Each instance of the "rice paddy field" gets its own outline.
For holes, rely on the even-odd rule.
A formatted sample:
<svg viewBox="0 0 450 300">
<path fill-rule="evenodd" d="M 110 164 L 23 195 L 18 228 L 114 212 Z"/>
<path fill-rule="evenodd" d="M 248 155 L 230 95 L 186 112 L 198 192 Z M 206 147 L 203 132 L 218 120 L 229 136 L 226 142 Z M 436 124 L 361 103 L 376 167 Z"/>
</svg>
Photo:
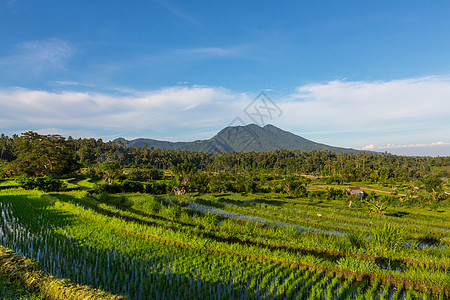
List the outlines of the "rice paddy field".
<svg viewBox="0 0 450 300">
<path fill-rule="evenodd" d="M 0 190 L 0 245 L 12 253 L 30 261 L 41 273 L 74 285 L 87 286 L 98 291 L 104 291 L 106 296 L 92 296 L 92 298 L 122 297 L 132 299 L 447 299 L 450 295 L 450 209 L 431 210 L 415 208 L 404 208 L 386 211 L 385 215 L 370 214 L 363 208 L 349 208 L 346 202 L 324 199 L 316 200 L 288 197 L 276 194 L 239 194 L 171 195 L 126 194 L 93 196 L 88 193 L 90 182 L 82 181 L 80 190 L 55 193 L 48 193 L 11 188 Z M 11 282 L 12 275 L 7 263 L 0 258 L 0 297 L 7 299 L 38 299 L 45 292 L 39 285 L 31 291 L 26 286 Z M 46 298 L 58 299 L 59 290 L 52 293 L 47 289 Z"/>
</svg>

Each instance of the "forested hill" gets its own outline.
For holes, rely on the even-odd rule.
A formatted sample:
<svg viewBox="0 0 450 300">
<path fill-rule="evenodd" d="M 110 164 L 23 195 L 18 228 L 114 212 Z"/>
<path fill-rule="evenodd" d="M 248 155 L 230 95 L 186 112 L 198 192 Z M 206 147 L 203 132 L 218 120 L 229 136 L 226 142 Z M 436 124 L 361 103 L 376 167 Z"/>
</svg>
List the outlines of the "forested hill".
<svg viewBox="0 0 450 300">
<path fill-rule="evenodd" d="M 336 153 L 352 153 L 356 154 L 362 152 L 354 149 L 335 147 L 314 142 L 284 130 L 278 128 L 272 125 L 268 125 L 261 127 L 255 124 L 251 124 L 243 126 L 226 127 L 213 137 L 207 140 L 201 140 L 190 142 L 172 142 L 141 138 L 129 141 L 122 138 L 114 140 L 114 143 L 121 144 L 125 144 L 129 147 L 144 147 L 146 144 L 148 148 L 152 148 L 166 150 L 185 150 L 198 152 L 215 153 L 226 152 L 224 153 L 234 152 L 267 152 L 279 150 L 298 150 L 308 152 L 318 150 L 330 151 Z"/>
</svg>

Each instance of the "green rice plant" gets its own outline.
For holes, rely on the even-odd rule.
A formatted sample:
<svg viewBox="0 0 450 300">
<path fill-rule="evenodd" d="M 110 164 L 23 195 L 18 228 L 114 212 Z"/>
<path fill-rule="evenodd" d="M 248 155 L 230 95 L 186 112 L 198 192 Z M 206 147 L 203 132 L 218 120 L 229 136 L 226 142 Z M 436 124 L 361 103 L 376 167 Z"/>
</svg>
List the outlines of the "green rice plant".
<svg viewBox="0 0 450 300">
<path fill-rule="evenodd" d="M 292 289 L 293 285 L 293 282 L 304 275 L 306 271 L 306 269 L 298 269 L 296 270 L 291 270 L 289 276 L 285 279 L 284 283 L 277 288 L 277 296 L 281 298 L 283 298 L 282 296 L 286 294 L 288 290 L 294 290 Z"/>
<path fill-rule="evenodd" d="M 207 228 L 215 229 L 219 224 L 220 223 L 220 219 L 218 215 L 210 213 L 206 213 L 203 218 L 204 222 L 203 224 L 205 224 Z"/>
<path fill-rule="evenodd" d="M 432 233 L 426 233 L 425 235 L 419 236 L 420 237 L 416 240 L 420 243 L 431 245 L 435 245 L 436 246 L 441 244 L 442 238 L 441 236 L 436 235 Z"/>
<path fill-rule="evenodd" d="M 179 206 L 173 205 L 167 205 L 169 206 L 165 206 L 161 211 L 162 214 L 172 220 L 176 219 L 180 216 L 181 212 L 181 208 Z"/>
<path fill-rule="evenodd" d="M 391 224 L 385 224 L 382 226 L 374 226 L 372 230 L 373 241 L 376 247 L 382 248 L 386 250 L 390 249 L 394 249 L 398 247 L 400 243 L 404 241 L 405 234 L 403 229 Z"/>
<path fill-rule="evenodd" d="M 324 274 L 323 270 L 322 272 L 316 272 L 312 277 L 308 278 L 308 279 L 300 289 L 298 295 L 296 296 L 300 299 L 306 298 L 311 288 L 317 281 L 318 280 L 320 280 Z"/>
<path fill-rule="evenodd" d="M 363 236 L 360 232 L 348 232 L 346 236 L 347 241 L 348 241 L 352 248 L 357 249 L 361 248 L 365 248 L 366 242 Z"/>
<path fill-rule="evenodd" d="M 344 300 L 349 290 L 355 279 L 355 278 L 356 277 L 352 276 L 342 284 L 336 294 L 337 294 L 337 300 Z"/>
<path fill-rule="evenodd" d="M 308 300 L 321 299 L 323 299 L 324 293 L 324 288 L 329 282 L 331 280 L 334 278 L 334 274 L 333 273 L 329 273 L 321 279 L 321 281 L 316 284 L 315 285 L 308 298 Z"/>
<path fill-rule="evenodd" d="M 326 300 L 332 300 L 335 293 L 335 291 L 334 291 L 336 287 L 339 283 L 341 279 L 340 277 L 334 277 L 331 283 L 327 287 L 327 291 L 325 296 L 326 298 Z"/>
<path fill-rule="evenodd" d="M 368 278 L 364 278 L 362 282 L 357 286 L 356 291 L 356 300 L 363 300 L 365 293 L 365 291 L 369 283 L 369 279 Z"/>
<path fill-rule="evenodd" d="M 390 300 L 396 300 L 400 299 L 400 298 L 404 291 L 405 287 L 404 283 L 402 283 L 396 290 L 394 294 L 392 296 Z"/>
<path fill-rule="evenodd" d="M 381 285 L 382 281 L 378 278 L 373 284 L 367 291 L 365 297 L 365 299 L 370 300 L 374 300 L 375 297 L 377 292 Z"/>
<path fill-rule="evenodd" d="M 153 213 L 157 213 L 161 210 L 162 206 L 160 202 L 155 199 L 154 199 L 147 202 L 149 204 L 146 207 Z"/>
<path fill-rule="evenodd" d="M 431 296 L 432 298 L 432 294 L 430 289 L 426 288 L 426 289 L 423 294 L 423 300 L 428 300 L 432 299 Z"/>
<path fill-rule="evenodd" d="M 332 244 L 338 239 L 351 249 L 351 241 L 345 236 L 331 236 L 322 232 L 300 232 L 296 240 L 280 235 L 280 221 L 287 220 L 288 224 L 296 211 L 285 209 L 284 205 L 277 210 L 267 210 L 263 217 L 270 216 L 279 222 L 269 224 L 257 223 L 257 218 L 236 220 L 225 215 L 220 217 L 220 230 L 206 225 L 209 217 L 214 222 L 218 215 L 206 212 L 189 213 L 189 196 L 175 197 L 173 201 L 165 200 L 158 212 L 151 212 L 146 205 L 155 201 L 153 196 L 136 194 L 123 196 L 134 201 L 131 209 L 95 201 L 81 192 L 45 194 L 37 191 L 17 191 L 0 191 L 0 242 L 16 248 L 35 260 L 50 273 L 69 278 L 75 282 L 102 288 L 135 299 L 150 298 L 218 298 L 227 296 L 234 299 L 279 297 L 284 300 L 289 292 L 293 298 L 316 271 L 303 279 L 303 272 L 296 266 L 304 264 L 330 270 L 343 266 L 344 270 L 366 270 L 372 278 L 381 273 L 431 287 L 446 286 L 446 265 L 450 253 L 448 247 L 401 247 L 383 257 L 391 260 L 410 259 L 411 263 L 401 272 L 394 270 L 379 270 L 376 265 L 365 266 L 364 263 L 373 264 L 377 254 L 368 247 L 362 249 L 348 260 L 340 259 L 335 263 L 336 251 Z M 336 229 L 334 222 L 341 224 L 345 218 L 338 212 L 334 214 L 321 208 L 326 226 Z M 325 297 L 328 289 L 321 289 L 315 280 L 304 292 L 304 297 Z M 369 232 L 369 220 L 363 220 L 364 216 L 350 211 L 366 228 L 350 230 L 363 237 Z M 234 209 L 244 216 L 255 216 L 261 211 L 249 206 L 242 210 L 236 203 Z M 166 211 L 169 206 L 180 210 L 182 218 L 172 219 Z M 372 216 L 370 220 L 377 225 L 391 218 L 387 216 Z M 402 220 L 396 226 L 406 228 L 411 224 Z M 305 209 L 305 219 L 316 214 Z M 345 297 L 355 296 L 355 291 L 347 290 Z M 438 228 L 436 224 L 424 224 L 424 228 Z M 361 253 L 367 251 L 368 258 L 362 258 Z M 417 264 L 423 262 L 426 267 L 418 268 Z M 223 230 L 223 224 L 229 224 L 228 230 Z M 371 239 L 362 238 L 369 245 Z M 338 289 L 334 288 L 331 296 L 336 294 Z"/>
<path fill-rule="evenodd" d="M 348 256 L 342 258 L 337 261 L 337 265 L 338 265 L 340 269 L 344 270 L 357 271 L 369 273 L 369 272 L 372 273 L 380 270 L 379 266 L 372 260 L 362 260 L 355 257 Z"/>
<path fill-rule="evenodd" d="M 405 296 L 405 300 L 412 300 L 416 298 L 416 293 L 414 289 L 414 285 L 411 285 L 407 292 Z"/>
<path fill-rule="evenodd" d="M 387 285 L 383 287 L 383 292 L 380 296 L 380 300 L 388 300 L 389 298 L 390 293 L 392 285 L 390 284 Z"/>
<path fill-rule="evenodd" d="M 86 286 L 75 285 L 66 280 L 59 280 L 39 270 L 32 261 L 25 258 L 4 247 L 0 246 L 0 283 L 6 281 L 9 283 L 14 282 L 14 289 L 20 289 L 18 297 L 10 297 L 14 299 L 38 299 L 94 299 L 125 299 L 122 297 L 113 295 L 100 290 L 96 290 Z"/>
<path fill-rule="evenodd" d="M 313 276 L 314 273 L 310 270 L 307 270 L 307 271 L 303 273 L 301 277 L 299 277 L 293 282 L 290 285 L 286 291 L 286 296 L 288 299 L 292 299 L 294 297 L 294 293 L 300 288 L 301 288 L 303 282 L 305 282 L 309 277 Z"/>
</svg>

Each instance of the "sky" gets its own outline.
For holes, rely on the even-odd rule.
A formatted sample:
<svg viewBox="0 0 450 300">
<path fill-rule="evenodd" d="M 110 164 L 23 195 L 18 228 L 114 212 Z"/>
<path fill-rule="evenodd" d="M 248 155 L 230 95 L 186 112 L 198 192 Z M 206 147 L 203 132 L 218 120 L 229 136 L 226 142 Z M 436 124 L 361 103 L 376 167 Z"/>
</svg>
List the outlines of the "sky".
<svg viewBox="0 0 450 300">
<path fill-rule="evenodd" d="M 66 137 L 101 138 L 106 141 L 119 137 L 130 139 L 140 137 L 174 141 L 188 141 L 210 138 L 225 127 L 255 123 L 261 126 L 271 124 L 311 140 L 329 145 L 409 155 L 449 156 L 450 150 L 450 1 L 233 1 L 184 1 L 174 0 L 122 1 L 0 0 L 0 132 L 10 136 L 31 130 L 44 134 L 60 134 Z"/>
</svg>

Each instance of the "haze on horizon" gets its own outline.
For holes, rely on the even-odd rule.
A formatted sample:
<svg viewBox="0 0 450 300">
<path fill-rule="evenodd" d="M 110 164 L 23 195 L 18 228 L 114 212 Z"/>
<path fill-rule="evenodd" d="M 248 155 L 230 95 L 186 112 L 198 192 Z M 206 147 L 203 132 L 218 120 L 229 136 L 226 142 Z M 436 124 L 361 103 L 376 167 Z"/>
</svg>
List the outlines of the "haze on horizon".
<svg viewBox="0 0 450 300">
<path fill-rule="evenodd" d="M 129 1 L 125 3 L 112 3 L 108 1 L 86 1 L 64 2 L 51 0 L 40 3 L 29 0 L 0 0 L 0 132 L 9 135 L 31 130 L 44 134 L 56 133 L 64 136 L 111 139 L 119 137 L 130 139 L 140 137 L 173 141 L 189 141 L 209 138 L 228 125 L 271 124 L 316 142 L 342 147 L 388 152 L 404 155 L 450 156 L 450 33 L 450 2 L 388 1 L 367 2 L 355 1 L 260 1 L 256 3 L 237 1 Z"/>
</svg>

